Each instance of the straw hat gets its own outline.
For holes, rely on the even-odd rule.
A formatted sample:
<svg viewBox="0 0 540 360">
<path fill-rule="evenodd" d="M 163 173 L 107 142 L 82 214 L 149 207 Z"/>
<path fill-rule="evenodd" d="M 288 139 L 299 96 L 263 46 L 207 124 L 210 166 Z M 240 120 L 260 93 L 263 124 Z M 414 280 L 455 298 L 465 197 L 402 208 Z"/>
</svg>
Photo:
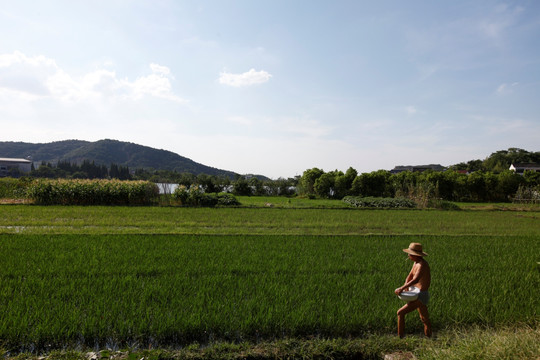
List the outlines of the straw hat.
<svg viewBox="0 0 540 360">
<path fill-rule="evenodd" d="M 417 256 L 421 256 L 421 257 L 429 255 L 427 253 L 423 252 L 422 245 L 419 243 L 411 243 L 408 249 L 403 249 L 403 251 L 409 254 Z"/>
</svg>

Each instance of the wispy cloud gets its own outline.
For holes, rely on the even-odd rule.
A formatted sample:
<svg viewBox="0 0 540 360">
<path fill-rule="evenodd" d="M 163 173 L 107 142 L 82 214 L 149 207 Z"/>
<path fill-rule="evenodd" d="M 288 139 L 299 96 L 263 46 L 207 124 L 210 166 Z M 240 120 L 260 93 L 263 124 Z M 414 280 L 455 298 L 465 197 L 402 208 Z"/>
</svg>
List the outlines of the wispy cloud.
<svg viewBox="0 0 540 360">
<path fill-rule="evenodd" d="M 100 69 L 78 76 L 71 75 L 58 66 L 55 61 L 42 55 L 36 56 L 28 56 L 20 52 L 15 52 L 11 54 L 0 54 L 0 91 L 22 99 L 32 100 L 45 97 L 63 101 L 80 101 L 99 98 L 129 100 L 138 100 L 146 96 L 156 97 L 183 104 L 186 100 L 174 94 L 170 80 L 172 76 L 169 68 L 155 63 L 150 64 L 151 74 L 137 78 L 133 81 L 118 78 L 114 71 L 104 69 Z"/>
<path fill-rule="evenodd" d="M 531 136 L 536 137 L 536 135 L 540 129 L 540 126 L 532 121 L 521 118 L 511 117 L 513 118 L 484 115 L 469 115 L 469 119 L 470 119 L 483 128 L 484 133 L 490 136 L 500 135 L 504 137 L 512 138 L 516 135 L 521 135 L 521 138 L 524 139 Z"/>
<path fill-rule="evenodd" d="M 507 29 L 516 23 L 518 16 L 525 10 L 519 6 L 512 8 L 506 4 L 498 4 L 490 14 L 479 22 L 478 28 L 485 36 L 496 39 L 503 35 Z"/>
<path fill-rule="evenodd" d="M 298 117 L 282 117 L 284 118 L 270 119 L 269 121 L 274 129 L 279 132 L 291 134 L 291 135 L 309 138 L 323 138 L 331 132 L 333 128 L 320 122 L 320 121 L 308 118 Z"/>
<path fill-rule="evenodd" d="M 410 106 L 406 106 L 405 110 L 408 115 L 411 116 L 417 113 L 418 111 L 415 106 L 409 105 Z"/>
<path fill-rule="evenodd" d="M 246 117 L 242 116 L 231 116 L 226 119 L 229 121 L 229 122 L 245 126 L 249 126 L 253 124 L 252 120 Z"/>
<path fill-rule="evenodd" d="M 496 91 L 497 95 L 503 95 L 512 93 L 514 88 L 520 84 L 517 82 L 513 82 L 515 83 L 507 84 L 509 83 L 504 83 L 498 86 Z"/>
<path fill-rule="evenodd" d="M 250 69 L 249 71 L 240 74 L 236 74 L 225 72 L 220 73 L 219 82 L 222 84 L 234 87 L 242 87 L 265 83 L 273 76 L 264 70 L 258 71 L 254 69 Z"/>
</svg>

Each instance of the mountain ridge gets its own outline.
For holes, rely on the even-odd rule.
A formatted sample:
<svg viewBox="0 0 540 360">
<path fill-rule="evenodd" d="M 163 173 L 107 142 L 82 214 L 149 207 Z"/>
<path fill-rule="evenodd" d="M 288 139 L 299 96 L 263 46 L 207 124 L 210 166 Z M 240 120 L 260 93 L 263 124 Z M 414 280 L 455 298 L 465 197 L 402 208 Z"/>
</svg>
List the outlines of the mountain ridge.
<svg viewBox="0 0 540 360">
<path fill-rule="evenodd" d="M 109 165 L 113 163 L 134 169 L 141 168 L 148 169 L 176 171 L 180 173 L 219 175 L 233 178 L 237 176 L 236 172 L 216 168 L 199 163 L 170 151 L 118 140 L 104 139 L 93 142 L 81 140 L 72 139 L 45 143 L 28 143 L 22 142 L 0 141 L 0 157 L 25 158 L 31 156 L 33 161 L 38 163 L 47 162 L 55 164 L 59 161 L 67 161 L 79 164 L 84 160 L 93 161 L 97 164 Z"/>
</svg>

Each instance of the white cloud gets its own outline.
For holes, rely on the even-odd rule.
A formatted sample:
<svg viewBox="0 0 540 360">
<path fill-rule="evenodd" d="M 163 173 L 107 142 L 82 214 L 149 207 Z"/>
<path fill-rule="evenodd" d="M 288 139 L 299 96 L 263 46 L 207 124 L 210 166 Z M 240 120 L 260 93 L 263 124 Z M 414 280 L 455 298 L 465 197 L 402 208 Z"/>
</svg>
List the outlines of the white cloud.
<svg viewBox="0 0 540 360">
<path fill-rule="evenodd" d="M 43 56 L 29 57 L 17 51 L 12 54 L 0 54 L 0 89 L 4 92 L 13 92 L 24 98 L 29 99 L 42 96 L 46 96 L 50 94 L 50 90 L 46 85 L 47 79 L 58 71 L 58 67 L 54 61 Z"/>
<path fill-rule="evenodd" d="M 515 82 L 511 84 L 504 83 L 498 86 L 497 90 L 496 91 L 497 94 L 500 95 L 508 94 L 513 92 L 513 88 L 520 84 L 517 82 Z"/>
<path fill-rule="evenodd" d="M 417 113 L 417 109 L 414 106 L 410 105 L 405 108 L 406 113 L 411 116 L 412 115 L 416 114 Z"/>
<path fill-rule="evenodd" d="M 231 116 L 227 118 L 228 121 L 234 123 L 245 126 L 249 126 L 253 124 L 252 120 L 251 120 L 248 118 L 241 116 Z"/>
<path fill-rule="evenodd" d="M 250 69 L 249 71 L 241 74 L 236 74 L 224 72 L 220 73 L 219 82 L 222 84 L 235 87 L 241 87 L 248 86 L 265 83 L 273 76 L 264 70 L 258 71 L 254 69 Z"/>
<path fill-rule="evenodd" d="M 170 74 L 170 70 L 168 67 L 159 65 L 154 63 L 151 63 L 150 66 L 151 69 L 154 74 L 157 74 L 163 76 L 167 76 Z"/>
<path fill-rule="evenodd" d="M 61 69 L 53 59 L 49 59 L 42 55 L 31 57 L 18 52 L 11 54 L 0 54 L 0 91 L 22 99 L 51 98 L 62 101 L 77 101 L 101 99 L 114 100 L 138 100 L 145 96 L 156 97 L 183 104 L 186 100 L 174 94 L 170 79 L 171 73 L 168 67 L 152 63 L 150 67 L 152 74 L 140 77 L 133 81 L 126 79 L 119 79 L 114 71 L 99 69 L 80 76 L 73 76 Z"/>
</svg>

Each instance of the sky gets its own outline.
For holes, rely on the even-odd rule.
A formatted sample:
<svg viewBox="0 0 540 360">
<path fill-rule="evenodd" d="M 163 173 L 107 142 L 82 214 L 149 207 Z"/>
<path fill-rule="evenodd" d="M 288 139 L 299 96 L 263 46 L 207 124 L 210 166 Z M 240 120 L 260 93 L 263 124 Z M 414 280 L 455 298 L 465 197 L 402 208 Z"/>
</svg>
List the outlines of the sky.
<svg viewBox="0 0 540 360">
<path fill-rule="evenodd" d="M 50 0 L 46 1 L 0 0 L 0 140 L 40 143 L 71 139 L 92 141 L 114 139 L 171 151 L 202 164 L 243 174 L 261 174 L 274 179 L 292 177 L 314 167 L 327 171 L 355 169 L 360 173 L 406 165 L 441 164 L 445 166 L 488 157 L 491 153 L 513 147 L 540 152 L 540 2 L 535 0 L 511 1 L 481 0 L 419 1 L 223 0 L 193 1 L 175 0 Z"/>
</svg>

